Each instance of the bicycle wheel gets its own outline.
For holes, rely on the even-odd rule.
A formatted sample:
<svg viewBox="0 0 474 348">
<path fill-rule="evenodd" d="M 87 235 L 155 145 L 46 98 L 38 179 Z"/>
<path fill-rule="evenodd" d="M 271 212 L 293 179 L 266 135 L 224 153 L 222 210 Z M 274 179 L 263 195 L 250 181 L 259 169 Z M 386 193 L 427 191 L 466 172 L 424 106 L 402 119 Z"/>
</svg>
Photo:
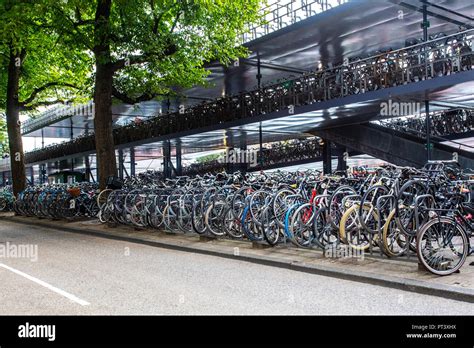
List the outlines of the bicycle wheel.
<svg viewBox="0 0 474 348">
<path fill-rule="evenodd" d="M 378 198 L 384 195 L 388 194 L 389 190 L 386 186 L 382 185 L 374 185 L 366 191 L 361 200 L 361 204 L 359 208 L 360 222 L 362 226 L 367 231 L 373 234 L 378 233 L 378 221 L 371 221 L 371 217 L 374 217 L 371 213 L 372 210 L 376 210 L 378 217 L 382 213 L 386 212 L 388 206 L 390 201 L 384 202 L 381 207 L 381 213 L 377 207 L 377 202 Z M 381 219 L 380 226 L 384 226 L 384 219 Z M 368 206 L 371 208 L 368 210 L 364 209 L 363 206 Z M 381 218 L 382 217 L 387 214 L 382 214 Z M 371 227 L 373 226 L 377 227 L 374 229 Z"/>
<path fill-rule="evenodd" d="M 0 211 L 6 211 L 6 209 L 8 202 L 6 198 L 2 197 L 0 197 Z"/>
<path fill-rule="evenodd" d="M 396 208 L 396 220 L 399 227 L 404 233 L 410 236 L 415 236 L 416 232 L 416 227 L 415 204 L 417 197 L 428 193 L 428 187 L 422 182 L 418 180 L 410 180 L 403 185 L 398 194 Z M 428 214 L 423 209 L 419 209 L 418 221 L 420 226 L 424 223 L 428 221 Z M 426 207 L 426 199 L 421 202 L 418 202 L 418 208 Z"/>
<path fill-rule="evenodd" d="M 409 238 L 399 227 L 395 220 L 395 208 L 389 215 L 383 227 L 382 237 L 382 241 L 381 245 L 384 252 L 388 257 L 397 257 L 406 254 L 407 250 L 407 241 Z"/>
<path fill-rule="evenodd" d="M 345 196 L 351 195 L 355 195 L 356 193 L 355 189 L 350 186 L 344 185 L 346 186 L 341 186 L 335 190 L 329 199 L 328 213 L 331 217 L 330 222 L 334 228 L 339 229 L 339 224 L 346 207 L 343 206 L 342 201 Z"/>
<path fill-rule="evenodd" d="M 339 231 L 341 240 L 355 250 L 364 251 L 370 247 L 371 239 L 368 232 L 363 228 L 360 222 L 360 217 L 358 212 L 359 208 L 358 204 L 355 204 L 347 210 L 341 218 Z M 375 222 L 378 217 L 376 213 L 372 210 L 370 214 L 374 215 L 372 218 Z M 370 209 L 367 205 L 364 209 L 368 211 Z"/>
<path fill-rule="evenodd" d="M 289 195 L 295 195 L 295 192 L 293 190 L 285 188 L 278 191 L 275 195 L 272 204 L 273 210 L 273 214 L 280 226 L 284 227 L 284 221 L 286 212 L 290 206 L 294 203 L 294 199 L 289 201 L 285 198 Z"/>
<path fill-rule="evenodd" d="M 261 215 L 261 227 L 265 240 L 268 244 L 272 246 L 277 245 L 282 235 L 281 227 L 276 220 L 273 214 L 273 208 L 267 205 Z"/>
<path fill-rule="evenodd" d="M 100 210 L 101 209 L 102 209 L 105 204 L 107 203 L 108 197 L 113 190 L 111 189 L 105 189 L 104 191 L 103 189 L 97 197 L 97 204 Z"/>
<path fill-rule="evenodd" d="M 234 215 L 231 207 L 230 206 L 224 214 L 224 224 L 223 222 L 225 232 L 232 237 L 237 239 L 241 239 L 244 235 L 240 221 L 241 220 L 235 217 L 234 216 Z"/>
<path fill-rule="evenodd" d="M 324 250 L 329 247 L 331 247 L 340 243 L 340 240 L 338 230 L 333 227 L 332 224 L 328 223 L 329 218 L 328 213 L 326 207 L 321 207 L 316 213 L 314 218 L 313 231 L 315 237 L 313 241 L 319 247 Z"/>
<path fill-rule="evenodd" d="M 297 208 L 293 214 L 291 218 L 291 231 L 294 240 L 298 246 L 307 248 L 312 246 L 314 235 L 313 222 L 314 224 L 315 209 L 311 203 L 306 203 Z"/>
<path fill-rule="evenodd" d="M 417 236 L 417 242 L 416 246 L 418 258 L 425 269 L 434 274 L 442 276 L 452 274 L 461 268 L 467 258 L 469 251 L 469 240 L 466 232 L 463 227 L 452 218 L 448 217 L 439 217 L 431 220 L 421 227 L 420 231 Z"/>
<path fill-rule="evenodd" d="M 226 232 L 224 226 L 224 214 L 227 207 L 224 203 L 220 202 L 216 202 L 210 205 L 206 211 L 204 220 L 207 228 L 210 232 L 216 236 L 224 236 Z"/>
<path fill-rule="evenodd" d="M 249 207 L 247 206 L 244 210 L 242 214 L 241 223 L 243 231 L 249 240 L 254 241 L 261 241 L 263 238 L 263 234 L 254 221 L 251 215 Z"/>
</svg>

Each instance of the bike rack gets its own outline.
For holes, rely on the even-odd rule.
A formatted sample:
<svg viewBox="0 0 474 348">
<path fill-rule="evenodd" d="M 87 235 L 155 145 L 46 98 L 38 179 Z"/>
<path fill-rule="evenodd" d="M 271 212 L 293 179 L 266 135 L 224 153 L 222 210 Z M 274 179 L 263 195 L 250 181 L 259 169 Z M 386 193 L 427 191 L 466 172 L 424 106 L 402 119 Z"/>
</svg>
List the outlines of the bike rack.
<svg viewBox="0 0 474 348">
<path fill-rule="evenodd" d="M 361 195 L 357 194 L 352 194 L 354 195 L 349 195 L 344 197 L 341 202 L 344 207 L 345 207 L 345 204 L 347 200 L 354 198 L 358 198 L 360 200 L 362 199 Z M 355 199 L 353 200 L 356 201 Z"/>
<path fill-rule="evenodd" d="M 380 244 L 382 239 L 382 233 L 383 235 L 382 228 L 383 228 L 381 218 L 381 201 L 387 199 L 393 201 L 393 206 L 395 206 L 397 202 L 397 200 L 396 196 L 392 194 L 387 194 L 389 195 L 383 195 L 379 197 L 378 198 L 376 204 L 376 208 L 379 213 L 377 215 L 377 226 L 378 232 L 380 239 L 378 243 L 379 243 L 380 253 L 382 257 L 384 256 L 383 249 Z"/>
<path fill-rule="evenodd" d="M 415 208 L 414 206 L 415 214 L 415 234 L 413 237 L 417 235 L 420 226 L 419 223 L 418 215 L 419 209 L 419 201 L 420 201 L 426 198 L 430 198 L 432 203 L 431 209 L 432 208 L 434 208 L 434 205 L 435 201 L 433 195 L 429 194 L 425 194 L 423 195 L 417 196 L 415 199 Z"/>
</svg>

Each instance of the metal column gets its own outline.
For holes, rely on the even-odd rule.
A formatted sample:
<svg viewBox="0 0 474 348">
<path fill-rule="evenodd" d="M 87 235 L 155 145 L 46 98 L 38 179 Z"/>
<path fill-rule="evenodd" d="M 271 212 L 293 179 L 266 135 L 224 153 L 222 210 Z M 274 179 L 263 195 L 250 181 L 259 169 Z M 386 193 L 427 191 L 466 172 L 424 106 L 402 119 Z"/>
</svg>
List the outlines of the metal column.
<svg viewBox="0 0 474 348">
<path fill-rule="evenodd" d="M 332 163 L 331 148 L 331 144 L 329 140 L 324 139 L 323 150 L 323 173 L 326 174 L 331 174 L 332 170 Z"/>
<path fill-rule="evenodd" d="M 264 162 L 263 153 L 263 137 L 262 128 L 262 124 L 260 121 L 259 130 L 259 159 L 258 157 L 259 164 L 261 169 L 263 169 L 263 160 Z"/>
<path fill-rule="evenodd" d="M 262 77 L 261 70 L 261 64 L 260 55 L 258 51 L 257 52 L 257 76 L 256 74 L 257 81 L 257 85 L 259 90 L 261 87 L 261 81 Z"/>
<path fill-rule="evenodd" d="M 40 183 L 43 184 L 46 182 L 46 166 L 44 163 L 40 165 Z"/>
<path fill-rule="evenodd" d="M 176 145 L 176 174 L 177 176 L 181 176 L 182 174 L 182 153 L 181 142 L 178 138 Z"/>
<path fill-rule="evenodd" d="M 431 139 L 431 125 L 429 111 L 429 101 L 427 97 L 425 100 L 425 111 L 426 119 L 425 117 L 426 127 L 426 143 L 427 157 L 427 161 L 431 161 L 431 146 L 432 148 Z M 423 15 L 423 21 L 421 25 L 423 32 L 423 41 L 426 42 L 428 41 L 428 29 L 430 24 L 427 18 L 427 5 L 425 2 L 422 7 Z M 427 73 L 428 55 L 427 51 L 427 47 L 425 44 L 424 48 L 425 74 L 425 78 L 428 78 Z"/>
<path fill-rule="evenodd" d="M 84 158 L 85 164 L 85 180 L 88 182 L 92 181 L 91 180 L 91 175 L 90 162 L 89 157 L 87 154 Z"/>
<path fill-rule="evenodd" d="M 122 149 L 118 149 L 118 165 L 119 163 L 118 170 L 119 177 L 122 181 L 124 178 L 124 160 L 123 151 Z"/>
<path fill-rule="evenodd" d="M 163 173 L 165 178 L 170 178 L 172 173 L 170 172 L 172 171 L 171 164 L 171 145 L 169 140 L 168 140 L 164 142 L 163 151 Z"/>
<path fill-rule="evenodd" d="M 239 148 L 240 148 L 238 155 L 238 163 L 239 161 L 238 167 L 240 172 L 242 173 L 246 173 L 248 169 L 249 165 L 249 157 L 248 159 L 249 154 L 247 151 L 247 142 L 246 133 L 244 130 L 240 135 L 240 144 Z"/>
<path fill-rule="evenodd" d="M 32 165 L 30 168 L 30 177 L 31 185 L 34 185 L 34 168 Z"/>
<path fill-rule="evenodd" d="M 347 170 L 347 162 L 346 155 L 348 152 L 346 147 L 340 146 L 339 148 L 338 159 L 337 170 L 346 172 Z"/>
<path fill-rule="evenodd" d="M 427 161 L 430 161 L 431 159 L 432 148 L 433 144 L 431 142 L 431 123 L 429 111 L 429 101 L 425 99 L 425 110 L 426 116 L 425 120 L 426 124 L 426 139 L 427 157 Z"/>
<path fill-rule="evenodd" d="M 130 150 L 130 175 L 133 176 L 135 175 L 135 169 L 136 165 L 135 160 L 135 154 L 134 147 L 131 147 Z"/>
</svg>

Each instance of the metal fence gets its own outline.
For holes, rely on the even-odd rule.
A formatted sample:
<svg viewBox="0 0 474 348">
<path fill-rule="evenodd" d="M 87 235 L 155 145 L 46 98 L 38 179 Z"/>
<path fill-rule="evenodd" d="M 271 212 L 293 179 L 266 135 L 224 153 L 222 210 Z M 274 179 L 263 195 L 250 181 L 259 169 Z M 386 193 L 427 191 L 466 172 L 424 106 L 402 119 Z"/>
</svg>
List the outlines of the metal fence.
<svg viewBox="0 0 474 348">
<path fill-rule="evenodd" d="M 303 20 L 327 10 L 338 6 L 349 1 L 350 0 L 274 0 L 268 2 L 267 6 L 261 9 L 265 13 L 264 18 L 265 22 L 263 25 L 253 26 L 248 28 L 248 32 L 244 33 L 241 39 L 242 43 L 246 43 Z"/>
</svg>

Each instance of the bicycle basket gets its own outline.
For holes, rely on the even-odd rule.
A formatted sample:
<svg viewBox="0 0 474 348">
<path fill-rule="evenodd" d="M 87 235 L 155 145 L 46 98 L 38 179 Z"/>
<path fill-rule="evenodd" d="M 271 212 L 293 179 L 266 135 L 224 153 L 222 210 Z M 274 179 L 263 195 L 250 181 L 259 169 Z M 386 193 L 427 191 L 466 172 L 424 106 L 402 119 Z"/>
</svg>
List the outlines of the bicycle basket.
<svg viewBox="0 0 474 348">
<path fill-rule="evenodd" d="M 78 197 L 80 195 L 81 191 L 81 189 L 77 187 L 73 187 L 75 188 L 71 188 L 67 190 L 69 194 L 73 197 Z"/>
</svg>

